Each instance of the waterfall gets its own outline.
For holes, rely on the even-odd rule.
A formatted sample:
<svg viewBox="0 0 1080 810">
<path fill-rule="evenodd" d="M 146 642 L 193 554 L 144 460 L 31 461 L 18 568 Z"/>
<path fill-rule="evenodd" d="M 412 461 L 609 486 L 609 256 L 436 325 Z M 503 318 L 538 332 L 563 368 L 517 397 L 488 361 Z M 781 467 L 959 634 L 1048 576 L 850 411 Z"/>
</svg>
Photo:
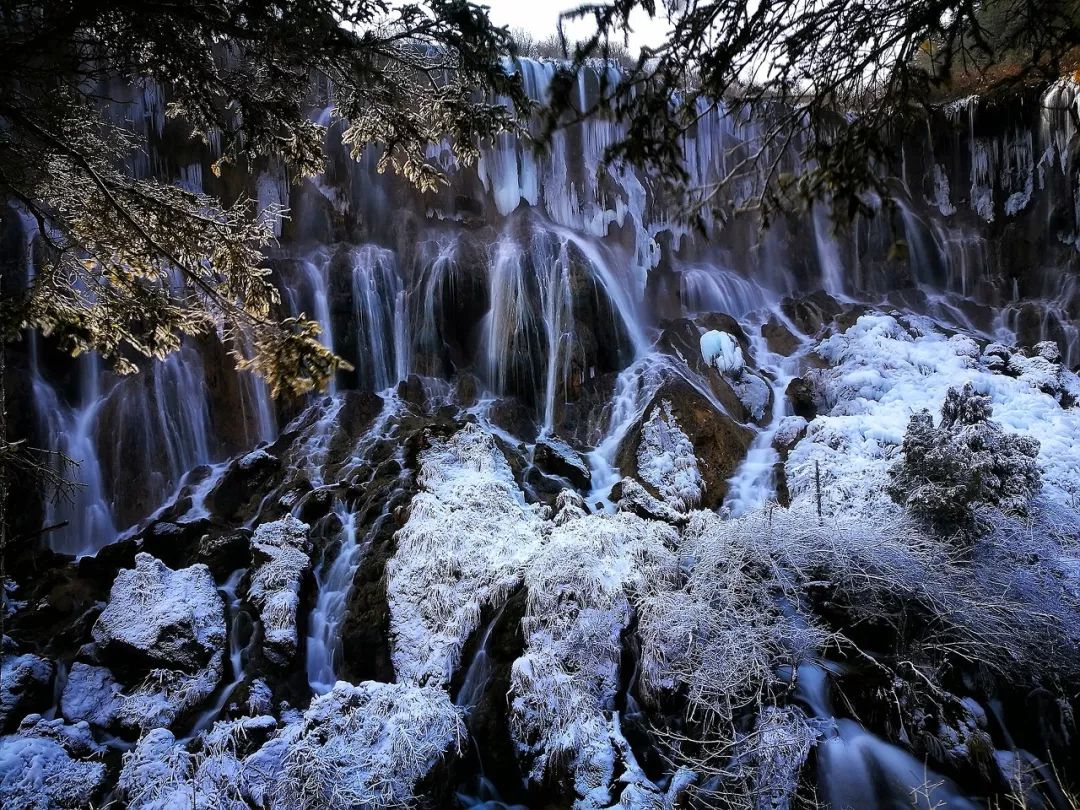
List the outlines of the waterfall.
<svg viewBox="0 0 1080 810">
<path fill-rule="evenodd" d="M 337 504 L 333 513 L 341 522 L 341 529 L 337 539 L 339 547 L 332 563 L 323 574 L 318 577 L 318 596 L 310 618 L 310 626 L 307 644 L 307 676 L 312 689 L 316 694 L 322 694 L 330 690 L 335 682 L 335 658 L 340 655 L 339 625 L 345 614 L 345 603 L 363 551 L 357 540 L 356 516 Z"/>
</svg>

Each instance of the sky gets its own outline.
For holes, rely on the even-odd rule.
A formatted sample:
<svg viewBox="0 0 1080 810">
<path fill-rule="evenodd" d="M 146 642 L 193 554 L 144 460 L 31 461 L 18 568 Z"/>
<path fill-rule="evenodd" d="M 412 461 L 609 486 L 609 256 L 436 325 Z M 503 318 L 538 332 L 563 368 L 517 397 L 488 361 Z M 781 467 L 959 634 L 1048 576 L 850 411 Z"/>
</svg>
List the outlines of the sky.
<svg viewBox="0 0 1080 810">
<path fill-rule="evenodd" d="M 478 4 L 490 7 L 490 18 L 497 24 L 515 28 L 523 28 L 541 39 L 557 31 L 559 13 L 578 7 L 588 0 L 475 0 Z M 631 51 L 635 51 L 643 45 L 655 45 L 661 41 L 668 26 L 662 16 L 658 19 L 651 19 L 639 10 L 631 17 L 634 29 L 630 38 Z M 566 32 L 569 39 L 583 38 L 590 32 L 588 23 L 578 23 L 576 27 L 567 27 Z"/>
</svg>

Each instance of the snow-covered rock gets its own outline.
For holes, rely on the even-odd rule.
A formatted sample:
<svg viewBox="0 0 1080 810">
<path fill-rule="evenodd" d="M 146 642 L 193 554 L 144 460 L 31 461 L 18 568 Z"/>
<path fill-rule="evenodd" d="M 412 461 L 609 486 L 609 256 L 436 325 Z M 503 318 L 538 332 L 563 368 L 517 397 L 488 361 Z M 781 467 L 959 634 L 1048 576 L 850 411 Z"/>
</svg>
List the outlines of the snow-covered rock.
<svg viewBox="0 0 1080 810">
<path fill-rule="evenodd" d="M 742 370 L 745 366 L 745 359 L 737 339 L 728 333 L 716 330 L 712 330 L 703 334 L 700 339 L 700 350 L 705 363 L 714 367 L 722 374 L 734 374 Z"/>
<path fill-rule="evenodd" d="M 18 717 L 26 714 L 27 708 L 35 699 L 48 691 L 54 672 L 54 666 L 50 661 L 34 654 L 26 653 L 19 655 L 4 655 L 0 662 L 0 730 L 4 729 Z"/>
<path fill-rule="evenodd" d="M 533 457 L 536 464 L 547 471 L 565 478 L 578 488 L 587 489 L 591 481 L 591 471 L 587 462 L 581 455 L 562 439 L 556 436 L 549 436 L 536 442 Z"/>
<path fill-rule="evenodd" d="M 297 617 L 300 601 L 299 597 L 304 578 L 311 568 L 309 526 L 291 515 L 282 519 L 262 524 L 256 528 L 252 541 L 254 565 L 247 597 L 258 609 L 263 629 L 264 650 L 269 660 L 280 666 L 286 665 L 295 656 L 298 644 Z"/>
<path fill-rule="evenodd" d="M 93 741 L 85 724 L 67 727 L 62 720 L 46 721 L 36 714 L 24 719 L 17 733 L 0 738 L 0 806 L 22 810 L 79 810 L 91 806 L 104 784 L 106 773 L 102 762 L 85 759 L 101 755 L 103 749 Z"/>
<path fill-rule="evenodd" d="M 463 646 L 479 624 L 482 610 L 503 598 L 521 579 L 524 565 L 533 557 L 540 543 L 540 519 L 526 505 L 505 458 L 489 432 L 470 423 L 447 439 L 434 439 L 430 448 L 421 454 L 418 480 L 421 490 L 412 500 L 409 520 L 396 535 L 397 551 L 387 566 L 394 668 L 401 681 L 419 684 L 447 683 L 458 666 Z"/>
<path fill-rule="evenodd" d="M 654 407 L 649 417 L 642 427 L 641 438 L 637 451 L 637 462 L 638 474 L 644 482 L 654 487 L 666 503 L 676 510 L 684 512 L 697 505 L 701 498 L 703 483 L 693 446 L 672 413 L 670 401 L 664 400 L 659 407 Z"/>
<path fill-rule="evenodd" d="M 106 659 L 120 662 L 125 669 L 162 667 L 192 672 L 204 667 L 213 655 L 224 648 L 225 628 L 223 604 L 209 569 L 204 564 L 173 571 L 158 559 L 141 552 L 135 559 L 135 568 L 120 571 L 113 584 L 108 605 L 98 618 L 92 630 L 93 639 Z"/>
<path fill-rule="evenodd" d="M 270 790 L 258 788 L 272 810 L 318 807 L 330 810 L 408 806 L 418 782 L 430 773 L 443 757 L 458 750 L 466 733 L 460 710 L 453 705 L 443 688 L 367 682 L 355 686 L 339 681 L 330 692 L 313 700 L 300 723 L 286 730 L 245 761 L 248 781 L 254 781 L 259 773 L 272 775 Z"/>
<path fill-rule="evenodd" d="M 72 722 L 85 721 L 96 727 L 129 731 L 141 731 L 170 726 L 179 718 L 185 716 L 213 694 L 223 675 L 223 656 L 219 651 L 204 668 L 190 674 L 182 670 L 154 669 L 132 685 L 121 683 L 108 668 L 77 661 L 72 665 L 61 697 L 61 711 L 64 717 Z"/>
</svg>

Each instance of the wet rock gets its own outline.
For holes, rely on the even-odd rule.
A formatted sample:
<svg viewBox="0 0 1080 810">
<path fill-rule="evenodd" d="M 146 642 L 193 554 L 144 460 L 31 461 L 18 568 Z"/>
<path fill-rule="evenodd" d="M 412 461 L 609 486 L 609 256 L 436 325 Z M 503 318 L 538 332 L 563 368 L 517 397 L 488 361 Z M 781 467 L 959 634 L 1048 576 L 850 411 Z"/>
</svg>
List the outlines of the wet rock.
<svg viewBox="0 0 1080 810">
<path fill-rule="evenodd" d="M 225 631 L 223 606 L 208 567 L 201 565 L 174 571 L 152 556 L 142 553 L 137 556 L 135 569 L 120 571 L 113 585 L 109 602 L 93 627 L 92 636 L 104 660 L 120 670 L 167 668 L 193 672 L 206 665 L 212 655 L 224 647 Z"/>
<path fill-rule="evenodd" d="M 491 405 L 488 416 L 492 423 L 516 438 L 525 441 L 535 438 L 537 430 L 533 411 L 525 405 L 516 397 L 502 397 Z"/>
<path fill-rule="evenodd" d="M 564 478 L 579 489 L 588 489 L 591 483 L 591 471 L 583 455 L 575 450 L 567 443 L 557 437 L 552 436 L 538 441 L 535 446 L 533 458 L 535 464 L 545 471 Z"/>
<path fill-rule="evenodd" d="M 809 421 L 814 419 L 817 414 L 819 408 L 817 389 L 810 381 L 803 377 L 792 379 L 784 393 L 791 405 L 794 414 Z"/>
<path fill-rule="evenodd" d="M 802 333 L 811 336 L 815 336 L 838 315 L 843 311 L 842 305 L 834 298 L 823 291 L 819 290 L 800 298 L 786 297 L 781 303 L 781 308 L 784 314 L 795 326 Z"/>
<path fill-rule="evenodd" d="M 214 532 L 204 535 L 198 543 L 196 554 L 198 562 L 205 564 L 211 571 L 218 582 L 223 582 L 233 571 L 250 566 L 251 556 L 251 530 L 243 528 L 225 532 Z"/>
<path fill-rule="evenodd" d="M 211 528 L 211 523 L 207 518 L 188 522 L 155 521 L 139 535 L 143 550 L 164 562 L 168 566 L 175 568 L 190 564 L 197 551 L 199 542 Z"/>
<path fill-rule="evenodd" d="M 246 513 L 256 506 L 261 492 L 268 488 L 268 483 L 281 469 L 280 459 L 265 449 L 257 449 L 231 462 L 219 482 L 207 497 L 207 505 L 212 514 L 223 520 L 234 519 L 239 513 Z"/>
<path fill-rule="evenodd" d="M 664 401 L 671 402 L 671 412 L 693 447 L 703 484 L 700 507 L 711 509 L 721 504 L 727 491 L 727 481 L 744 458 L 755 433 L 726 414 L 717 411 L 709 401 L 684 380 L 676 379 L 664 384 L 644 411 L 646 418 Z M 637 463 L 643 424 L 639 423 L 630 430 L 620 446 L 615 460 L 622 476 L 638 477 Z"/>
<path fill-rule="evenodd" d="M 785 356 L 790 356 L 801 346 L 801 341 L 774 313 L 761 328 L 761 332 L 770 351 Z"/>
</svg>

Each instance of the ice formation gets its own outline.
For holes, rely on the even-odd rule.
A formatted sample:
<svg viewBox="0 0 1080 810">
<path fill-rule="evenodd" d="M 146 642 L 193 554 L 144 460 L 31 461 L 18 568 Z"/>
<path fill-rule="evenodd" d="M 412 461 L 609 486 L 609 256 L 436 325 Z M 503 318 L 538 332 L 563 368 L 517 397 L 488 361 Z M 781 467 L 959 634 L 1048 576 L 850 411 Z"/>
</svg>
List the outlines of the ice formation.
<svg viewBox="0 0 1080 810">
<path fill-rule="evenodd" d="M 740 346 L 737 340 L 729 333 L 716 330 L 712 330 L 703 334 L 700 339 L 700 348 L 702 356 L 706 364 L 714 366 L 721 374 L 733 374 L 742 370 L 745 365 L 745 360 Z"/>
</svg>

